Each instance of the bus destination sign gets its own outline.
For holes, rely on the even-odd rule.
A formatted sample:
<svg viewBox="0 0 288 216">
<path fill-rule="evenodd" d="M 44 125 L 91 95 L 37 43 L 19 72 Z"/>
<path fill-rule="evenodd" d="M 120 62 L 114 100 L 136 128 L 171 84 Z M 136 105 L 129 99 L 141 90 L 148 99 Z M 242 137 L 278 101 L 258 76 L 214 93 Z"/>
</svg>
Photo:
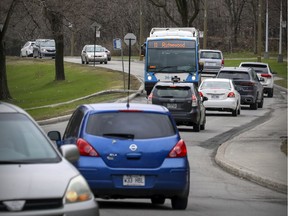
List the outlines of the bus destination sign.
<svg viewBox="0 0 288 216">
<path fill-rule="evenodd" d="M 195 41 L 179 40 L 156 40 L 154 41 L 149 41 L 148 44 L 148 48 L 159 48 L 163 49 L 167 48 L 174 49 L 174 48 L 176 49 L 195 48 Z"/>
</svg>

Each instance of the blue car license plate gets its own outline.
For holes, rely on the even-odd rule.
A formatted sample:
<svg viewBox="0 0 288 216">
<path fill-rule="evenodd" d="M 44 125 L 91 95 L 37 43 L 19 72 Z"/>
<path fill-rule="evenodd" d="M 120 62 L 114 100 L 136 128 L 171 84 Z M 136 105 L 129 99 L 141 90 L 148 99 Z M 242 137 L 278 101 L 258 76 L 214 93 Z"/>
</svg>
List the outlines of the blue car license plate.
<svg viewBox="0 0 288 216">
<path fill-rule="evenodd" d="M 123 178 L 123 185 L 126 186 L 145 186 L 145 176 L 143 175 L 124 175 Z"/>
</svg>

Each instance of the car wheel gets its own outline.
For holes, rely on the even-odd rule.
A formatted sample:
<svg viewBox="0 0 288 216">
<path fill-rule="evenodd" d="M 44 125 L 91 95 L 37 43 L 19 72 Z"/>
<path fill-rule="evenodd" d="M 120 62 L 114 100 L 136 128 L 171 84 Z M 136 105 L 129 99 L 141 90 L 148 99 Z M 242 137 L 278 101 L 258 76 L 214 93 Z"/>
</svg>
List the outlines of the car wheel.
<svg viewBox="0 0 288 216">
<path fill-rule="evenodd" d="M 250 109 L 253 110 L 257 110 L 258 106 L 257 100 L 255 103 L 251 104 L 250 105 Z"/>
<path fill-rule="evenodd" d="M 200 126 L 200 130 L 205 130 L 205 124 L 201 125 Z"/>
<path fill-rule="evenodd" d="M 232 111 L 232 116 L 237 117 L 238 113 L 238 109 L 236 107 L 236 109 Z"/>
<path fill-rule="evenodd" d="M 264 100 L 264 96 L 262 95 L 261 101 L 262 102 L 258 103 L 258 108 L 263 108 Z"/>
<path fill-rule="evenodd" d="M 268 97 L 271 97 L 269 98 L 273 97 L 273 95 L 274 89 L 272 89 L 268 91 Z"/>
<path fill-rule="evenodd" d="M 158 205 L 156 204 L 160 205 L 163 205 L 165 202 L 165 198 L 163 197 L 153 197 L 155 198 L 151 198 L 151 200 L 152 204 Z"/>
<path fill-rule="evenodd" d="M 81 63 L 84 64 L 85 63 L 81 57 Z"/>
<path fill-rule="evenodd" d="M 183 210 L 187 208 L 188 201 L 188 197 L 173 197 L 171 200 L 172 208 L 178 210 Z"/>
<path fill-rule="evenodd" d="M 240 115 L 241 111 L 241 107 L 239 107 L 238 111 L 238 115 Z"/>
<path fill-rule="evenodd" d="M 106 64 L 107 64 L 107 61 L 103 62 Z"/>
<path fill-rule="evenodd" d="M 193 131 L 195 132 L 199 132 L 200 130 L 200 124 L 196 124 L 194 125 L 193 126 Z"/>
<path fill-rule="evenodd" d="M 89 62 L 86 58 L 86 64 L 89 64 Z"/>
</svg>

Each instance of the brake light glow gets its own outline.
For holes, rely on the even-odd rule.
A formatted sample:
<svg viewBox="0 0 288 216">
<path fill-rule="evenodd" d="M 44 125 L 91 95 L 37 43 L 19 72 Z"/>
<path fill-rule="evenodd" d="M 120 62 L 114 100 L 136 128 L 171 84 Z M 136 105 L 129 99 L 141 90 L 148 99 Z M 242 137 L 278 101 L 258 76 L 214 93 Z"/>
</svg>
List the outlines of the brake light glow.
<svg viewBox="0 0 288 216">
<path fill-rule="evenodd" d="M 173 158 L 186 157 L 187 155 L 187 150 L 185 142 L 181 139 L 173 148 L 170 152 L 168 156 L 169 158 Z"/>
<path fill-rule="evenodd" d="M 99 157 L 99 153 L 85 140 L 81 138 L 80 137 L 77 141 L 76 145 L 77 145 L 80 155 L 83 156 Z"/>
<path fill-rule="evenodd" d="M 197 106 L 197 97 L 194 95 L 192 95 L 192 105 L 191 103 L 192 107 Z"/>
<path fill-rule="evenodd" d="M 230 97 L 231 98 L 235 97 L 235 96 L 234 92 L 229 92 L 227 96 L 229 98 Z"/>
<path fill-rule="evenodd" d="M 202 92 L 199 92 L 200 97 L 204 97 L 204 96 Z"/>
<path fill-rule="evenodd" d="M 221 61 L 222 67 L 224 64 L 224 59 L 222 59 L 222 63 Z"/>
<path fill-rule="evenodd" d="M 261 77 L 270 78 L 271 78 L 271 75 L 269 74 L 261 74 Z"/>
</svg>

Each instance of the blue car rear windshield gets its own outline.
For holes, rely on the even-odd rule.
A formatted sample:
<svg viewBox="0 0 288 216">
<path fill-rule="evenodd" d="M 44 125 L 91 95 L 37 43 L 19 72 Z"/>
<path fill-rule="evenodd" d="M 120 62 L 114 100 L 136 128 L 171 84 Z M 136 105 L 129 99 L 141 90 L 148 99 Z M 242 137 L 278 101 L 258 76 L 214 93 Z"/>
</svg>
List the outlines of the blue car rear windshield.
<svg viewBox="0 0 288 216">
<path fill-rule="evenodd" d="M 176 134 L 175 128 L 168 115 L 164 114 L 151 113 L 139 112 L 110 112 L 108 113 L 99 113 L 91 115 L 89 117 L 86 128 L 86 133 L 97 136 L 105 136 L 108 134 L 114 134 L 125 135 L 129 135 L 135 139 L 145 139 L 158 138 L 163 137 L 172 136 Z"/>
</svg>

